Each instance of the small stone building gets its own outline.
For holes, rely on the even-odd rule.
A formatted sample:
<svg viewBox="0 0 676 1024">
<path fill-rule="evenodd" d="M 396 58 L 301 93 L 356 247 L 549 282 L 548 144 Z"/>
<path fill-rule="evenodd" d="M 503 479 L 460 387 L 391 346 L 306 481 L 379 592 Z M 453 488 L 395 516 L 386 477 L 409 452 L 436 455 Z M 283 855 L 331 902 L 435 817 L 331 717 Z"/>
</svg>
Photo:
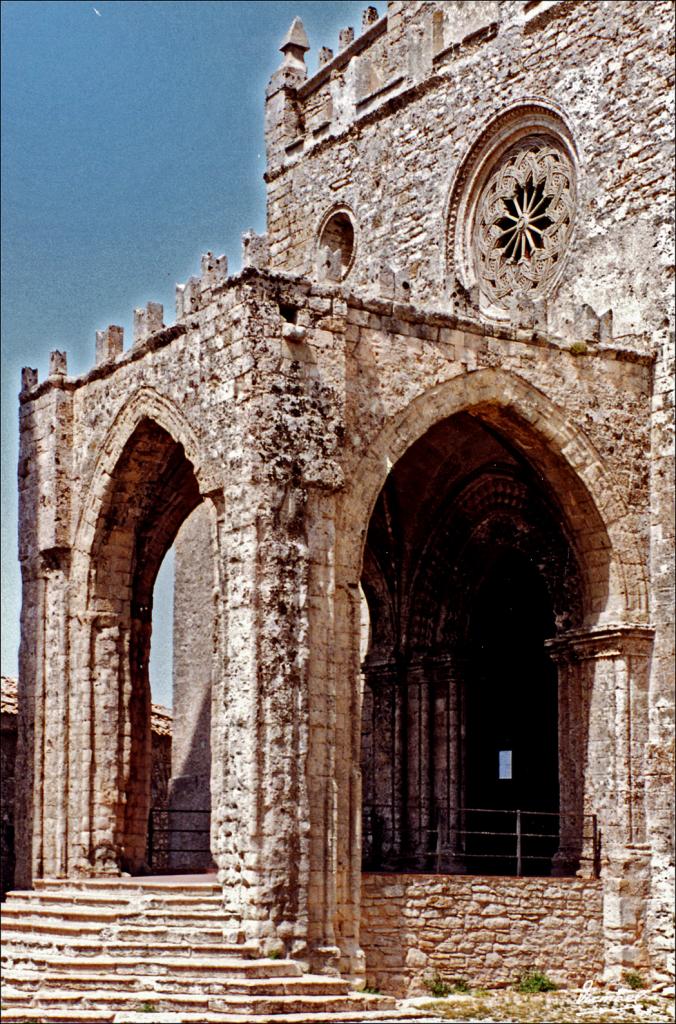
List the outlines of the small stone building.
<svg viewBox="0 0 676 1024">
<path fill-rule="evenodd" d="M 244 270 L 229 277 L 225 260 L 206 254 L 199 274 L 177 289 L 176 320 L 168 326 L 157 303 L 136 311 L 133 344 L 125 350 L 118 326 L 97 333 L 95 366 L 81 378 L 68 376 L 65 353 L 54 352 L 47 380 L 26 368 L 21 392 L 20 519 L 23 586 L 17 831 L 19 878 L 113 875 L 147 870 L 147 827 L 151 797 L 149 656 L 153 587 L 160 562 L 186 523 L 177 545 L 174 791 L 177 811 L 210 809 L 210 846 L 232 931 L 311 964 L 403 989 L 436 965 L 486 981 L 507 981 L 526 956 L 566 980 L 633 969 L 672 978 L 673 564 L 672 474 L 673 272 L 673 5 L 561 0 L 438 3 L 394 0 L 383 17 L 367 8 L 360 34 L 347 29 L 308 79 L 305 30 L 296 19 L 281 47 L 283 58 L 266 91 L 268 233 L 244 235 Z"/>
</svg>

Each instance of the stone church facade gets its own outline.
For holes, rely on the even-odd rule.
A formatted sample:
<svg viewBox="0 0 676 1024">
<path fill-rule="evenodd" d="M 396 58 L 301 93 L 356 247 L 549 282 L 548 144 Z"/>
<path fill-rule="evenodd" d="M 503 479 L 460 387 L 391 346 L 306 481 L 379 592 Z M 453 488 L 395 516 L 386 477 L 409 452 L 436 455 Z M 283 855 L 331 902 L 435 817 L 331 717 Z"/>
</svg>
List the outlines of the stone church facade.
<svg viewBox="0 0 676 1024">
<path fill-rule="evenodd" d="M 53 352 L 47 380 L 25 369 L 21 395 L 20 522 L 23 587 L 16 823 L 18 885 L 40 878 L 97 877 L 147 871 L 151 744 L 148 668 L 153 586 L 161 561 L 177 537 L 174 797 L 210 806 L 210 845 L 233 939 L 255 940 L 319 969 L 369 974 L 389 905 L 412 897 L 417 919 L 441 897 L 469 908 L 457 931 L 471 930 L 484 879 L 493 879 L 506 908 L 517 889 L 523 916 L 563 892 L 570 944 L 587 912 L 590 963 L 610 980 L 630 968 L 672 977 L 673 773 L 672 233 L 673 10 L 669 3 L 520 2 L 440 3 L 395 0 L 382 18 L 368 8 L 360 35 L 347 29 L 308 79 L 303 25 L 293 22 L 266 94 L 268 234 L 244 236 L 244 270 L 229 277 L 225 260 L 205 255 L 199 275 L 177 289 L 176 321 L 167 327 L 156 303 L 135 312 L 134 343 L 125 351 L 120 327 L 98 332 L 95 367 L 83 377 L 68 377 L 64 353 Z M 424 943 L 401 967 L 402 976 L 428 961 Z M 477 957 L 489 981 L 490 959 Z"/>
</svg>

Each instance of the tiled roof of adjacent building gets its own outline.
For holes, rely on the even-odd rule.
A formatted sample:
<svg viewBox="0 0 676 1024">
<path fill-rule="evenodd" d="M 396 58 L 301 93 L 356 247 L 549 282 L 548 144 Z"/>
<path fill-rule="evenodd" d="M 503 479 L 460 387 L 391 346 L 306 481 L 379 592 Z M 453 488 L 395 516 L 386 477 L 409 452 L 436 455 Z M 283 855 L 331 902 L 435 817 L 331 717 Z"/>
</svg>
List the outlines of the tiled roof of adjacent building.
<svg viewBox="0 0 676 1024">
<path fill-rule="evenodd" d="M 0 711 L 4 714 L 17 714 L 17 684 L 16 680 L 9 676 L 1 675 Z"/>
<path fill-rule="evenodd" d="M 151 723 L 153 732 L 159 735 L 171 735 L 172 731 L 172 711 L 161 704 L 152 703 L 152 721 Z"/>
</svg>

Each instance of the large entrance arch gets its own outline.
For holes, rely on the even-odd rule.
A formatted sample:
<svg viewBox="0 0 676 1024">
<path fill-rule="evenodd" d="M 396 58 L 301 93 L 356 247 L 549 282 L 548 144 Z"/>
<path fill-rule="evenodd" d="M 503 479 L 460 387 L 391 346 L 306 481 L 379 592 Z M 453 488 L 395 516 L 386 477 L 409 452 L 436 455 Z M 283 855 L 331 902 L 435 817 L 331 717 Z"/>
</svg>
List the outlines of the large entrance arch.
<svg viewBox="0 0 676 1024">
<path fill-rule="evenodd" d="M 558 631 L 578 627 L 583 619 L 581 573 L 557 497 L 499 432 L 463 412 L 435 425 L 408 449 L 391 471 L 370 520 L 361 583 L 370 606 L 370 648 L 364 663 L 365 684 L 362 715 L 364 798 L 364 866 L 374 869 L 549 874 L 558 843 L 560 809 L 556 669 L 544 644 Z M 579 722 L 579 742 L 584 744 L 588 723 Z"/>
<path fill-rule="evenodd" d="M 369 573 L 369 525 L 378 519 L 377 504 L 406 455 L 422 439 L 432 440 L 437 426 L 455 419 L 483 439 L 485 456 L 469 468 L 467 446 L 456 445 L 452 454 L 468 472 L 456 474 L 455 491 L 435 443 L 431 445 L 426 491 L 439 499 L 440 490 L 457 501 L 463 490 L 488 473 L 487 495 L 503 495 L 513 520 L 507 531 L 514 558 L 526 556 L 534 583 L 525 605 L 532 608 L 540 591 L 549 594 L 538 639 L 538 657 L 547 658 L 549 674 L 557 667 L 557 697 L 560 834 L 556 838 L 555 873 L 591 873 L 600 866 L 606 878 L 621 878 L 627 852 L 646 833 L 642 793 L 633 783 L 642 770 L 647 723 L 643 701 L 631 697 L 646 690 L 651 638 L 644 563 L 623 497 L 589 438 L 555 404 L 513 372 L 486 368 L 443 382 L 384 419 L 380 432 L 347 471 L 348 485 L 339 505 L 336 535 L 336 636 L 349 638 L 339 646 L 334 665 L 339 712 L 351 717 L 352 728 L 337 739 L 338 782 L 349 796 L 350 822 L 361 821 L 363 805 L 373 797 L 361 772 L 363 707 L 367 676 L 378 677 L 373 642 L 362 673 L 360 583 Z M 369 853 L 367 824 L 338 831 L 338 861 L 346 870 L 338 873 L 337 902 L 344 923 L 339 932 L 359 934 L 359 896 L 363 852 Z M 421 534 L 438 535 L 438 508 L 426 502 L 411 478 L 407 487 L 410 518 Z M 370 613 L 380 615 L 394 632 L 390 596 L 379 572 L 371 573 Z M 592 843 L 582 844 L 576 816 L 595 813 L 603 840 L 601 864 L 595 864 Z M 507 491 L 526 487 L 525 507 L 546 513 L 526 516 L 533 529 L 513 529 L 519 503 L 509 499 L 495 474 L 512 478 Z M 620 913 L 622 883 L 604 883 L 611 913 Z M 412 611 L 424 610 L 424 588 L 417 594 L 411 576 L 405 576 Z M 422 617 L 435 622 L 434 641 L 453 621 L 453 616 Z M 557 564 L 566 571 L 554 571 L 559 589 L 546 586 Z M 631 734 L 619 723 L 631 717 Z M 442 566 L 437 576 L 449 578 L 449 569 Z M 403 609 L 400 587 L 395 611 Z M 609 716 L 617 721 L 613 731 L 608 728 Z M 499 458 L 488 449 L 498 443 Z M 443 663 L 434 669 L 449 675 Z M 394 783 L 403 791 L 401 777 Z"/>
</svg>

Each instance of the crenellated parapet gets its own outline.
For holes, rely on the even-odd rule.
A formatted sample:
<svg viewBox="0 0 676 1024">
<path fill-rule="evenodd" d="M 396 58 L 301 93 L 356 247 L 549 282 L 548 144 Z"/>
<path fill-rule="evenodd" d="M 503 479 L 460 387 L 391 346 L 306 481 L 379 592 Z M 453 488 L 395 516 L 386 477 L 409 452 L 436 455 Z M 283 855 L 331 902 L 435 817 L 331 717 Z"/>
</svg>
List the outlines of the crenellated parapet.
<svg viewBox="0 0 676 1024">
<path fill-rule="evenodd" d="M 266 139 L 269 177 L 329 136 L 341 133 L 393 96 L 435 74 L 451 60 L 495 37 L 502 15 L 498 2 L 428 4 L 390 0 L 386 14 L 381 17 L 376 7 L 368 5 L 363 12 L 359 34 L 350 25 L 339 32 L 337 49 L 324 44 L 318 51 L 318 70 L 308 79 L 305 56 L 310 48 L 301 20 L 296 17 L 280 49 L 285 54 L 282 66 L 272 77 L 268 87 L 266 113 Z M 527 5 L 541 10 L 543 4 Z"/>
</svg>

